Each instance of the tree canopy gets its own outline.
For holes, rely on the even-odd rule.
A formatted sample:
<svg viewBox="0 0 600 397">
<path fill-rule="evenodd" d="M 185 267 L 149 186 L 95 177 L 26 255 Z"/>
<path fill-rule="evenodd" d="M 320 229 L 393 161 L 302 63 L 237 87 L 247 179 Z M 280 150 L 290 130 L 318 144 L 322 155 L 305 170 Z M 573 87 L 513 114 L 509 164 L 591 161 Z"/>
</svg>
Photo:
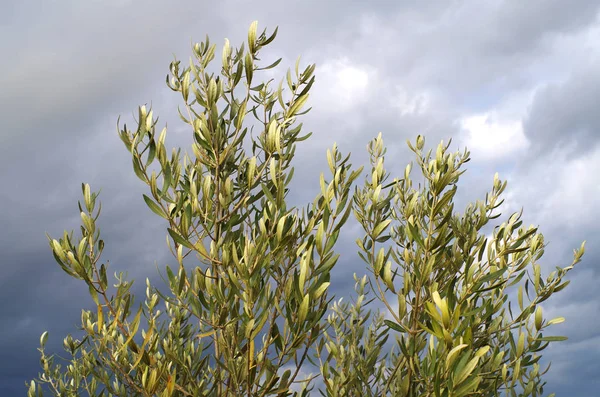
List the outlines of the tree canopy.
<svg viewBox="0 0 600 397">
<path fill-rule="evenodd" d="M 260 72 L 276 67 L 281 59 L 263 67 L 258 54 L 277 34 L 258 33 L 256 21 L 249 28 L 247 42 L 234 49 L 226 38 L 222 51 L 220 75 L 208 72 L 217 48 L 208 39 L 195 45 L 188 67 L 172 61 L 166 85 L 184 99 L 179 115 L 193 133 L 192 157 L 173 149 L 169 157 L 165 146 L 166 128 L 157 133 L 158 120 L 147 106 L 140 106 L 135 128 L 118 127 L 119 136 L 131 156 L 134 174 L 150 188 L 144 203 L 167 223 L 167 242 L 178 266 L 165 268 L 168 292 L 160 291 L 147 280 L 145 303 L 135 304 L 129 279 L 115 272 L 116 284 L 108 283 L 108 265 L 100 261 L 104 245 L 97 223 L 101 206 L 88 184 L 82 184 L 81 237 L 75 240 L 72 232 L 57 239 L 47 236 L 55 260 L 67 274 L 86 283 L 96 310 L 82 310 L 83 339 L 64 338 L 64 349 L 71 357 L 63 368 L 45 349 L 48 333 L 41 334 L 41 375 L 27 384 L 29 397 L 42 396 L 44 390 L 58 396 L 306 396 L 313 393 L 328 396 L 541 396 L 544 388 L 541 353 L 550 343 L 567 338 L 548 335 L 547 328 L 565 319 L 544 319 L 541 303 L 569 285 L 565 276 L 583 256 L 584 244 L 575 252 L 572 264 L 543 276 L 539 260 L 544 252 L 544 238 L 535 226 L 523 227 L 520 213 L 513 214 L 487 237 L 482 229 L 497 217 L 506 184 L 495 175 L 486 198 L 468 205 L 462 214 L 454 209 L 454 198 L 470 152 L 449 152 L 450 142 L 426 151 L 424 136 L 407 144 L 415 156 L 418 178 L 424 182 L 415 187 L 411 163 L 396 177 L 385 166 L 386 149 L 381 134 L 369 142 L 370 167 L 360 183 L 363 167 L 355 168 L 335 144 L 327 151 L 328 175 L 320 174 L 320 193 L 303 208 L 289 207 L 286 200 L 293 177 L 296 144 L 310 137 L 297 121 L 311 109 L 305 109 L 315 78 L 315 64 L 300 69 L 300 59 L 279 83 L 258 80 Z M 335 299 L 331 291 L 331 272 L 340 257 L 335 244 L 351 214 L 365 234 L 357 240 L 358 257 L 366 264 L 364 274 L 354 275 L 356 293 L 351 303 Z M 197 266 L 188 269 L 182 261 L 193 254 Z"/>
</svg>

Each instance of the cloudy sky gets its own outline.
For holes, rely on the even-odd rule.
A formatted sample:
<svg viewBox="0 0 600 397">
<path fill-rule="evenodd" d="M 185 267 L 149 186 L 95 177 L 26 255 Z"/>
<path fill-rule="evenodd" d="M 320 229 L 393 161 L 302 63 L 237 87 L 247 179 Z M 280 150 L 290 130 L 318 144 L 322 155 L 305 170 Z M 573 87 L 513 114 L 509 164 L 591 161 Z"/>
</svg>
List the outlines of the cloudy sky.
<svg viewBox="0 0 600 397">
<path fill-rule="evenodd" d="M 435 1 L 257 1 L 11 0 L 0 3 L 0 48 L 4 56 L 0 66 L 0 225 L 0 396 L 25 394 L 24 383 L 39 372 L 38 339 L 43 330 L 50 330 L 49 351 L 61 352 L 62 338 L 80 324 L 80 310 L 91 302 L 86 285 L 67 276 L 54 262 L 44 232 L 56 237 L 79 226 L 78 202 L 83 181 L 95 191 L 101 188 L 102 213 L 99 223 L 106 246 L 103 258 L 110 260 L 112 270 L 127 271 L 143 294 L 145 277 L 162 286 L 155 267 L 174 263 L 165 244 L 166 225 L 142 203 L 146 187 L 132 173 L 130 157 L 115 132 L 117 116 L 131 123 L 138 105 L 152 102 L 156 114 L 169 124 L 168 146 L 189 148 L 192 136 L 175 115 L 179 97 L 165 86 L 164 79 L 174 54 L 186 64 L 192 41 L 202 41 L 207 33 L 220 46 L 226 36 L 236 45 L 244 41 L 251 20 L 259 20 L 259 28 L 280 26 L 278 38 L 263 55 L 284 60 L 276 72 L 282 77 L 300 54 L 304 64 L 317 63 L 316 82 L 310 102 L 314 109 L 305 119 L 306 130 L 315 134 L 297 148 L 295 198 L 302 203 L 317 194 L 319 172 L 326 169 L 325 152 L 336 141 L 343 152 L 353 151 L 354 165 L 366 161 L 366 143 L 381 131 L 388 148 L 388 166 L 399 176 L 411 158 L 404 142 L 423 133 L 429 147 L 452 137 L 454 149 L 469 147 L 472 159 L 459 187 L 459 203 L 483 198 L 497 170 L 508 183 L 504 215 L 524 207 L 524 223 L 538 225 L 550 244 L 542 261 L 545 270 L 570 264 L 573 249 L 587 239 L 587 253 L 570 276 L 572 284 L 543 307 L 550 313 L 566 317 L 567 322 L 553 327 L 557 334 L 569 335 L 569 341 L 554 345 L 544 353 L 553 363 L 547 389 L 561 396 L 596 396 L 600 377 L 600 301 L 597 297 L 599 250 L 600 142 L 600 3 L 591 0 Z M 365 273 L 349 234 L 338 243 L 344 255 L 336 270 L 336 295 L 343 296 L 352 289 L 352 272 Z"/>
</svg>

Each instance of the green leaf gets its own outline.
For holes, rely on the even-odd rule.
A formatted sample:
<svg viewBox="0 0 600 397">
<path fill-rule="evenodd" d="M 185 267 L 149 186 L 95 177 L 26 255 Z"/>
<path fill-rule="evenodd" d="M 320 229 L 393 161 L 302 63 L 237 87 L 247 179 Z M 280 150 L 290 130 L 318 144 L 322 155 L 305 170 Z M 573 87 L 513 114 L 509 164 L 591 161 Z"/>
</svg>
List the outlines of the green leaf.
<svg viewBox="0 0 600 397">
<path fill-rule="evenodd" d="M 40 338 L 40 344 L 42 348 L 45 346 L 48 336 L 48 331 L 44 331 L 46 332 L 43 332 Z"/>
<path fill-rule="evenodd" d="M 417 226 L 407 223 L 407 230 L 410 234 L 410 235 L 415 241 L 418 245 L 420 247 L 425 250 L 425 246 L 420 232 Z"/>
<path fill-rule="evenodd" d="M 380 234 L 387 228 L 392 221 L 392 219 L 386 219 L 377 225 L 373 231 L 372 237 L 373 239 L 377 239 Z"/>
<path fill-rule="evenodd" d="M 394 284 L 393 283 L 391 265 L 391 261 L 387 261 L 383 267 L 383 272 L 382 276 L 381 276 L 384 282 L 387 287 L 392 293 L 396 293 Z"/>
<path fill-rule="evenodd" d="M 321 297 L 325 292 L 329 286 L 330 284 L 330 282 L 323 282 L 318 288 L 314 290 L 312 297 L 313 299 L 317 299 Z"/>
<path fill-rule="evenodd" d="M 354 207 L 350 204 L 348 204 L 346 208 L 342 217 L 334 227 L 333 231 L 335 232 L 339 230 L 346 222 L 352 210 L 352 207 Z"/>
<path fill-rule="evenodd" d="M 308 312 L 310 301 L 310 297 L 307 293 L 304 297 L 298 311 L 298 318 L 297 322 L 299 326 L 302 324 L 306 318 Z"/>
<path fill-rule="evenodd" d="M 325 258 L 329 258 L 323 261 L 316 270 L 314 274 L 316 276 L 322 273 L 326 273 L 330 271 L 336 263 L 340 255 L 341 254 L 336 254 L 334 255 L 329 255 L 325 256 Z"/>
<path fill-rule="evenodd" d="M 149 197 L 147 195 L 143 194 L 143 196 L 144 200 L 149 208 L 156 214 L 167 220 L 170 220 L 167 216 L 157 203 L 155 202 Z"/>
<path fill-rule="evenodd" d="M 384 322 L 388 327 L 398 332 L 404 333 L 408 332 L 407 331 L 404 327 L 397 323 L 386 319 Z"/>
<path fill-rule="evenodd" d="M 535 313 L 535 324 L 536 330 L 540 330 L 542 326 L 543 317 L 542 316 L 542 308 L 541 306 L 537 306 Z"/>
<path fill-rule="evenodd" d="M 179 273 L 179 283 L 177 291 L 177 294 L 180 295 L 182 291 L 185 284 L 186 277 L 186 273 L 184 268 L 182 266 Z"/>
<path fill-rule="evenodd" d="M 469 361 L 458 373 L 455 377 L 454 384 L 458 385 L 468 378 L 467 377 L 472 373 L 472 372 L 475 368 L 479 360 L 479 357 L 475 357 Z"/>
<path fill-rule="evenodd" d="M 170 286 L 174 286 L 175 282 L 174 274 L 173 273 L 170 267 L 167 264 L 166 268 L 166 271 Z"/>
<path fill-rule="evenodd" d="M 262 46 L 265 46 L 272 42 L 275 38 L 277 34 L 278 30 L 278 27 L 276 27 L 270 37 L 267 38 L 263 41 L 261 43 Z"/>
<path fill-rule="evenodd" d="M 547 322 L 547 325 L 559 324 L 564 322 L 565 320 L 565 318 L 563 317 L 557 317 Z"/>
<path fill-rule="evenodd" d="M 259 70 L 267 70 L 271 69 L 275 67 L 281 62 L 282 58 L 280 58 L 276 60 L 276 61 L 269 65 L 265 67 L 257 68 L 257 72 Z"/>
<path fill-rule="evenodd" d="M 525 338 L 525 334 L 522 332 L 519 333 L 519 338 L 517 344 L 516 352 L 516 356 L 519 357 L 522 355 L 524 348 Z"/>
<path fill-rule="evenodd" d="M 315 80 L 315 76 L 312 76 L 308 83 L 307 82 L 305 86 L 303 89 L 299 94 L 301 96 L 307 94 L 310 89 L 312 86 Z M 309 112 L 308 111 L 308 110 L 304 112 L 303 113 Z M 299 112 L 298 114 L 300 114 Z"/>
<path fill-rule="evenodd" d="M 292 104 L 288 110 L 287 115 L 289 117 L 291 117 L 297 114 L 302 107 L 306 102 L 309 96 L 309 94 L 304 94 L 296 99 L 294 103 Z"/>
<path fill-rule="evenodd" d="M 175 242 L 189 249 L 194 249 L 194 248 L 190 242 L 186 240 L 180 235 L 177 232 L 170 228 L 167 228 L 169 234 Z"/>
<path fill-rule="evenodd" d="M 251 24 L 248 33 L 248 41 L 249 49 L 251 53 L 254 53 L 256 41 L 256 35 L 257 31 L 258 21 L 254 20 Z"/>
<path fill-rule="evenodd" d="M 535 339 L 539 341 L 555 342 L 568 340 L 568 337 L 564 336 L 548 336 L 546 337 L 540 337 Z"/>
<path fill-rule="evenodd" d="M 136 334 L 139 327 L 142 311 L 143 308 L 141 304 L 140 305 L 138 311 L 133 321 L 130 325 L 129 330 L 130 328 L 129 336 L 126 342 L 120 347 L 119 352 L 119 353 L 123 351 L 125 347 L 130 345 L 130 342 L 132 342 L 134 337 Z M 134 345 L 135 347 L 135 342 Z"/>
<path fill-rule="evenodd" d="M 93 300 L 96 304 L 97 305 L 99 305 L 99 301 L 98 297 L 97 292 L 91 283 L 88 287 L 89 287 L 89 292 Z"/>
<path fill-rule="evenodd" d="M 151 139 L 149 143 L 149 151 L 146 163 L 146 167 L 147 167 L 152 163 L 155 158 L 156 152 L 156 145 L 154 139 Z"/>
<path fill-rule="evenodd" d="M 108 284 L 107 281 L 106 268 L 105 264 L 101 264 L 100 270 L 99 271 L 100 281 L 102 289 L 106 289 Z"/>
<path fill-rule="evenodd" d="M 450 350 L 446 358 L 445 365 L 446 370 L 449 370 L 451 366 L 454 362 L 457 357 L 458 353 L 463 349 L 469 345 L 465 344 L 459 344 L 459 345 Z"/>
<path fill-rule="evenodd" d="M 490 281 L 494 281 L 498 279 L 499 277 L 505 273 L 507 269 L 506 268 L 502 268 L 502 269 L 496 271 L 485 275 L 478 280 L 478 286 L 479 286 L 486 282 Z"/>
<path fill-rule="evenodd" d="M 336 242 L 338 238 L 340 231 L 339 229 L 338 229 L 330 235 L 325 246 L 324 252 L 326 253 L 330 251 L 332 249 Z"/>
<path fill-rule="evenodd" d="M 512 286 L 520 282 L 522 278 L 523 278 L 527 271 L 525 270 L 521 271 L 507 286 L 508 287 Z"/>
<path fill-rule="evenodd" d="M 140 179 L 145 182 L 147 182 L 147 178 L 146 177 L 142 171 L 140 163 L 138 158 L 134 155 L 132 158 L 133 168 L 136 175 Z"/>
<path fill-rule="evenodd" d="M 476 391 L 478 386 L 481 381 L 481 377 L 480 376 L 476 376 L 471 378 L 468 382 L 463 383 L 460 387 L 456 388 L 453 395 L 457 397 L 461 397 L 466 396 L 475 391 Z"/>
<path fill-rule="evenodd" d="M 246 80 L 248 85 L 250 85 L 252 81 L 253 73 L 253 64 L 252 59 L 250 53 L 247 53 L 244 61 L 244 65 L 246 74 Z"/>
<path fill-rule="evenodd" d="M 436 203 L 433 209 L 433 213 L 435 214 L 439 213 L 442 208 L 449 202 L 451 201 L 455 194 L 457 190 L 456 184 L 453 188 L 446 192 L 442 198 Z"/>
</svg>

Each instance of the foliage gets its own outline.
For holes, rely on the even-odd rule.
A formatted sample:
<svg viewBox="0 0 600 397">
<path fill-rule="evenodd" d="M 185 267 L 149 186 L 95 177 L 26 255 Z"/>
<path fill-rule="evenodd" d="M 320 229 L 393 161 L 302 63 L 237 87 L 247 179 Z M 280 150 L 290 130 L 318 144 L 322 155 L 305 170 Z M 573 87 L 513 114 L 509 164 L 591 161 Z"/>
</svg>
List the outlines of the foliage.
<svg viewBox="0 0 600 397">
<path fill-rule="evenodd" d="M 562 317 L 545 322 L 540 304 L 569 284 L 564 277 L 583 256 L 584 244 L 575 252 L 573 264 L 564 268 L 557 267 L 544 282 L 538 261 L 544 253 L 544 238 L 533 226 L 522 228 L 521 213 L 514 213 L 507 222 L 495 227 L 490 238 L 479 232 L 489 221 L 498 217 L 493 211 L 503 203 L 499 199 L 507 184 L 495 176 L 492 190 L 483 201 L 468 205 L 463 216 L 454 212 L 453 200 L 463 164 L 469 161 L 469 152 L 447 153 L 448 145 L 439 144 L 434 158 L 422 152 L 425 140 L 419 136 L 414 146 L 409 142 L 425 181 L 419 189 L 413 188 L 410 176 L 412 165 L 407 166 L 403 177 L 385 185 L 390 176 L 384 167 L 385 149 L 380 135 L 369 146 L 372 170 L 363 187 L 354 194 L 355 215 L 365 232 L 364 238 L 357 240 L 359 255 L 366 263 L 373 276 L 369 281 L 377 297 L 385 305 L 387 318 L 373 323 L 365 340 L 343 339 L 349 332 L 362 334 L 364 327 L 360 314 L 352 315 L 359 321 L 349 326 L 343 313 L 355 311 L 362 313 L 361 304 L 365 281 L 360 281 L 358 303 L 340 310 L 334 307 L 333 330 L 325 345 L 329 354 L 321 366 L 328 395 L 459 396 L 498 396 L 504 391 L 507 395 L 540 396 L 544 387 L 541 377 L 549 368 L 541 372 L 538 362 L 542 356 L 538 354 L 552 342 L 566 337 L 544 336 L 546 327 L 562 322 Z M 396 344 L 383 362 L 378 361 L 382 343 L 368 344 L 388 330 L 394 334 Z M 365 380 L 360 372 L 351 371 L 356 361 L 378 369 L 365 390 Z M 517 311 L 509 299 L 509 287 L 517 286 Z"/>
<path fill-rule="evenodd" d="M 142 195 L 147 207 L 168 222 L 167 243 L 179 266 L 165 269 L 171 294 L 164 294 L 146 280 L 146 300 L 136 308 L 130 282 L 120 272 L 113 290 L 108 284 L 107 265 L 99 263 L 104 246 L 97 224 L 96 193 L 83 183 L 81 238 L 76 243 L 67 232 L 58 240 L 48 237 L 54 257 L 66 273 L 87 283 L 96 311 L 82 310 L 83 341 L 65 337 L 64 348 L 72 357 L 64 369 L 44 352 L 48 332 L 41 334 L 41 375 L 28 384 L 30 396 L 42 395 L 42 383 L 55 395 L 134 396 L 306 396 L 321 383 L 320 394 L 331 396 L 460 396 L 517 395 L 541 396 L 542 386 L 538 352 L 560 337 L 543 336 L 546 327 L 563 319 L 544 321 L 540 303 L 569 284 L 562 279 L 583 254 L 583 245 L 575 254 L 573 265 L 557 269 L 543 282 L 539 263 L 545 241 L 535 228 L 521 229 L 520 213 L 514 215 L 488 238 L 479 232 L 492 218 L 506 184 L 495 177 L 492 192 L 461 215 L 455 214 L 453 200 L 462 165 L 468 161 L 468 153 L 447 153 L 448 145 L 439 144 L 434 158 L 422 152 L 425 140 L 420 136 L 412 146 L 426 183 L 414 190 L 408 165 L 403 178 L 390 181 L 384 165 L 385 149 L 380 135 L 368 145 L 372 169 L 362 188 L 350 188 L 363 170 L 354 168 L 335 146 L 326 152 L 331 178 L 320 177 L 321 193 L 305 208 L 288 208 L 286 202 L 296 144 L 310 137 L 300 135 L 302 124 L 298 124 L 315 78 L 313 65 L 290 72 L 275 89 L 271 81 L 255 83 L 257 72 L 275 67 L 281 60 L 259 68 L 258 52 L 275 38 L 276 32 L 257 34 L 257 22 L 250 25 L 247 44 L 233 50 L 225 39 L 220 77 L 207 71 L 217 48 L 207 39 L 193 47 L 193 57 L 184 69 L 178 60 L 171 63 L 166 85 L 182 95 L 185 107 L 178 116 L 193 129 L 193 159 L 173 149 L 170 159 L 165 148 L 166 127 L 157 136 L 154 112 L 141 105 L 135 131 L 119 127 L 119 136 L 130 153 L 135 174 L 150 187 L 150 195 Z M 333 250 L 342 228 L 353 211 L 366 236 L 356 242 L 372 276 L 355 277 L 357 297 L 353 303 L 334 302 L 329 316 L 331 271 L 341 255 Z M 513 312 L 507 289 L 518 284 L 518 311 Z M 376 299 L 384 304 L 384 314 L 365 309 Z M 250 121 L 260 131 L 245 148 Z M 188 270 L 182 261 L 194 253 L 198 265 Z M 304 377 L 311 367 L 320 374 Z M 150 170 L 157 160 L 160 171 Z M 162 299 L 166 312 L 157 309 Z"/>
</svg>

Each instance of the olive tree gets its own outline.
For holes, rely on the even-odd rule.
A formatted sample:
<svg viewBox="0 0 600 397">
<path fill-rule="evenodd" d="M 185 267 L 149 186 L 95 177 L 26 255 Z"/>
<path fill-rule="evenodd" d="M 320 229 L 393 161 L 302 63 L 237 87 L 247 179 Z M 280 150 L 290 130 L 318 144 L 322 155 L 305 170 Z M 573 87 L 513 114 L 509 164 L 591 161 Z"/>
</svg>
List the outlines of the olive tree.
<svg viewBox="0 0 600 397">
<path fill-rule="evenodd" d="M 469 161 L 469 151 L 448 153 L 449 144 L 439 143 L 433 159 L 431 150 L 424 154 L 424 138 L 420 136 L 409 147 L 415 154 L 424 185 L 415 188 L 411 179 L 412 163 L 407 165 L 403 177 L 386 183 L 390 176 L 384 165 L 385 148 L 380 135 L 368 145 L 372 169 L 362 188 L 354 193 L 355 215 L 365 233 L 364 238 L 356 240 L 360 255 L 372 276 L 356 278 L 358 297 L 354 304 L 336 302 L 328 319 L 329 330 L 317 348 L 327 396 L 359 395 L 364 396 L 542 396 L 544 383 L 540 377 L 550 369 L 540 370 L 540 354 L 551 342 L 565 340 L 562 336 L 543 336 L 547 326 L 565 321 L 562 317 L 545 321 L 540 304 L 570 284 L 564 277 L 583 256 L 585 241 L 574 253 L 573 264 L 564 268 L 557 267 L 544 281 L 538 261 L 544 253 L 544 237 L 534 226 L 522 227 L 522 212 L 511 215 L 507 221 L 495 227 L 489 238 L 482 231 L 483 227 L 501 214 L 493 213 L 504 201 L 499 199 L 507 184 L 495 175 L 492 189 L 484 199 L 468 205 L 463 215 L 455 213 L 453 200 L 463 164 Z M 384 308 L 367 327 L 366 322 L 372 311 L 364 308 L 368 285 Z M 509 300 L 509 292 L 516 292 L 516 302 Z M 385 343 L 391 332 L 395 343 Z"/>
<path fill-rule="evenodd" d="M 492 218 L 506 184 L 495 178 L 491 194 L 461 215 L 455 214 L 453 202 L 461 166 L 468 161 L 468 153 L 448 153 L 448 145 L 439 145 L 434 159 L 423 154 L 424 140 L 420 135 L 412 148 L 426 183 L 417 190 L 412 186 L 409 164 L 402 178 L 390 180 L 384 165 L 385 149 L 380 135 L 368 145 L 372 168 L 363 187 L 351 189 L 363 168 L 354 169 L 335 144 L 326 152 L 330 177 L 320 176 L 320 193 L 304 208 L 288 207 L 286 200 L 292 178 L 296 143 L 308 139 L 297 120 L 311 109 L 304 110 L 314 79 L 315 64 L 300 71 L 299 60 L 277 87 L 272 80 L 257 83 L 258 72 L 275 67 L 282 59 L 261 68 L 258 53 L 275 38 L 277 32 L 257 34 L 257 22 L 250 25 L 247 42 L 234 49 L 225 39 L 219 76 L 208 71 L 216 48 L 208 39 L 195 45 L 188 67 L 172 61 L 166 85 L 184 99 L 179 115 L 193 133 L 193 158 L 174 149 L 169 157 L 165 146 L 166 128 L 157 133 L 158 120 L 151 109 L 140 106 L 134 130 L 118 127 L 119 135 L 132 159 L 133 171 L 150 189 L 143 199 L 150 210 L 167 222 L 167 243 L 178 265 L 165 267 L 169 292 L 163 293 L 146 279 L 145 303 L 136 305 L 127 276 L 115 273 L 116 283 L 109 286 L 107 264 L 100 261 L 104 245 L 97 222 L 101 207 L 89 185 L 82 183 L 81 236 L 77 241 L 67 231 L 59 240 L 47 236 L 55 259 L 66 273 L 86 283 L 95 309 L 82 311 L 82 341 L 67 335 L 62 344 L 71 357 L 64 368 L 44 348 L 49 333 L 44 332 L 40 339 L 42 373 L 27 385 L 29 396 L 43 395 L 43 388 L 58 396 L 279 396 L 321 394 L 331 396 L 482 396 L 506 394 L 541 395 L 542 385 L 537 353 L 559 337 L 543 336 L 546 327 L 562 319 L 545 321 L 539 304 L 569 283 L 562 278 L 573 267 L 559 268 L 543 281 L 539 263 L 545 241 L 535 228 L 522 229 L 519 213 L 497 228 L 490 240 L 479 232 Z M 352 212 L 366 233 L 356 242 L 371 275 L 355 276 L 357 296 L 353 303 L 334 302 L 330 293 L 331 273 L 339 258 L 334 245 Z M 518 285 L 518 311 L 514 313 L 508 298 L 509 288 Z M 183 265 L 190 253 L 197 259 L 192 269 Z M 574 265 L 583 255 L 583 246 L 575 254 Z"/>
</svg>

